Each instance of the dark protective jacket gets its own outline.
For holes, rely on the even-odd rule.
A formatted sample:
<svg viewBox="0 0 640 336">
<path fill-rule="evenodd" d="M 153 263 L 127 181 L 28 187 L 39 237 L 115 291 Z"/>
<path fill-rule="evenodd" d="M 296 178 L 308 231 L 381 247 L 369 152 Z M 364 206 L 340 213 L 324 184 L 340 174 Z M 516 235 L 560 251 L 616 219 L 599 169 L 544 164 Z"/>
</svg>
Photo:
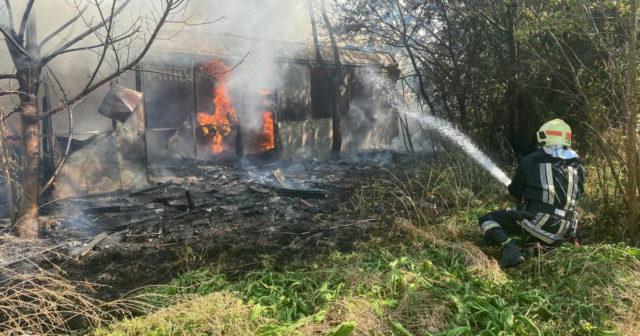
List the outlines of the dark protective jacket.
<svg viewBox="0 0 640 336">
<path fill-rule="evenodd" d="M 531 201 L 536 201 L 551 204 L 558 208 L 574 211 L 578 200 L 584 192 L 585 169 L 579 158 L 564 160 L 566 159 L 555 158 L 548 154 L 542 149 L 538 149 L 533 153 L 523 158 L 519 165 L 515 176 L 508 188 L 510 194 L 518 200 Z"/>
<path fill-rule="evenodd" d="M 533 153 L 523 158 L 519 165 L 515 176 L 508 188 L 510 194 L 520 201 L 535 201 L 549 204 L 559 209 L 574 211 L 577 205 L 578 200 L 584 192 L 585 168 L 579 158 L 569 159 L 554 158 L 542 149 L 538 149 Z M 527 232 L 543 242 L 551 244 L 567 238 L 571 230 L 572 223 L 547 213 L 538 212 L 533 220 L 523 220 L 523 227 Z"/>
</svg>

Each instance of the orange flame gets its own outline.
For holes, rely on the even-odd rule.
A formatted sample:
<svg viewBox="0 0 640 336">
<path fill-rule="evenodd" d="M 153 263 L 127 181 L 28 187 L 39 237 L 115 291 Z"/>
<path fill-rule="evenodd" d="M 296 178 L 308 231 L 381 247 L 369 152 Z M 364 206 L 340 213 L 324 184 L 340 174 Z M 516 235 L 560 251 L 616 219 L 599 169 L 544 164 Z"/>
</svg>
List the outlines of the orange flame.
<svg viewBox="0 0 640 336">
<path fill-rule="evenodd" d="M 274 148 L 274 121 L 272 112 L 268 111 L 263 114 L 262 117 L 263 134 L 259 136 L 260 151 L 263 152 Z"/>
<path fill-rule="evenodd" d="M 266 111 L 262 116 L 262 134 L 258 138 L 258 142 L 260 147 L 260 151 L 263 152 L 274 148 L 274 114 L 270 111 Z M 264 97 L 264 104 L 268 106 L 268 103 L 270 91 L 266 90 L 261 90 L 260 92 Z"/>
<path fill-rule="evenodd" d="M 203 127 L 203 130 L 206 135 L 210 135 L 210 127 L 216 130 L 213 139 L 213 146 L 212 148 L 215 153 L 220 153 L 223 151 L 222 142 L 223 138 L 229 134 L 231 130 L 229 124 L 237 122 L 236 112 L 232 106 L 227 87 L 227 73 L 231 69 L 217 59 L 202 66 L 203 70 L 208 73 L 214 75 L 215 81 L 214 97 L 213 101 L 215 106 L 215 113 L 212 115 L 205 113 L 199 113 L 197 118 L 200 126 L 204 126 L 208 125 L 208 127 Z"/>
</svg>

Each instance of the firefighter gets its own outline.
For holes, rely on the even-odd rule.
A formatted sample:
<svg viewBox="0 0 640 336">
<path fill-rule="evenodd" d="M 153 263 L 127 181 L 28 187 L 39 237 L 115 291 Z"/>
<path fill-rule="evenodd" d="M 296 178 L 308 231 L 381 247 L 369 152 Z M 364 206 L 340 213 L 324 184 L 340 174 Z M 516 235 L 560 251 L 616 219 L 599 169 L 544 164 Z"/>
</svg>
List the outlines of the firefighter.
<svg viewBox="0 0 640 336">
<path fill-rule="evenodd" d="M 522 235 L 523 239 L 529 238 L 544 245 L 557 246 L 577 235 L 577 215 L 575 211 L 578 200 L 584 192 L 583 186 L 585 170 L 577 153 L 571 149 L 572 130 L 564 121 L 557 119 L 544 124 L 537 134 L 539 148 L 531 154 L 521 159 L 515 176 L 508 188 L 509 193 L 520 203 L 511 209 L 493 211 L 479 218 L 479 224 L 486 244 L 500 246 L 501 252 L 500 267 L 504 269 L 518 265 L 525 260 L 510 235 Z"/>
</svg>

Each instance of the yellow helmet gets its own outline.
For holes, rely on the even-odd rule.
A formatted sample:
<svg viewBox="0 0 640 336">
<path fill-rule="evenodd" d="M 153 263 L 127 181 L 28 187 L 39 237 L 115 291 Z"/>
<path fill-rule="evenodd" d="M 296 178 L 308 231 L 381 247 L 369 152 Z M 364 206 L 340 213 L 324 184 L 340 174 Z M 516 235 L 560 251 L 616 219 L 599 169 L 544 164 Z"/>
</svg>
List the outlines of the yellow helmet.
<svg viewBox="0 0 640 336">
<path fill-rule="evenodd" d="M 559 119 L 554 120 L 550 121 L 543 125 L 538 132 L 537 135 L 538 142 L 540 146 L 556 145 L 560 145 L 564 146 L 571 147 L 572 133 L 570 126 L 563 121 Z"/>
</svg>

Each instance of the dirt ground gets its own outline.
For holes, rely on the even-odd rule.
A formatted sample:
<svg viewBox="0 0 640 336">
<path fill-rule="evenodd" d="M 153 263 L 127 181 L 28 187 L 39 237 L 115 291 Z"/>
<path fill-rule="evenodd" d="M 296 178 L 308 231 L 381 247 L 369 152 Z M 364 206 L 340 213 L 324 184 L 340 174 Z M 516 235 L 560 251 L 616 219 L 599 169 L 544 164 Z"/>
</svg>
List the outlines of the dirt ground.
<svg viewBox="0 0 640 336">
<path fill-rule="evenodd" d="M 377 151 L 335 160 L 307 157 L 300 160 L 265 164 L 258 161 L 238 163 L 203 163 L 195 170 L 192 162 L 149 169 L 153 185 L 147 189 L 48 201 L 40 207 L 42 238 L 36 241 L 26 241 L 12 236 L 7 218 L 0 221 L 0 278 L 5 275 L 1 270 L 23 273 L 46 271 L 104 286 L 97 294 L 100 299 L 114 299 L 143 286 L 166 283 L 178 274 L 202 267 L 211 267 L 230 276 L 258 267 L 265 260 L 295 267 L 305 260 L 334 250 L 349 252 L 368 239 L 370 230 L 386 229 L 389 224 L 372 218 L 359 218 L 350 199 L 355 189 L 376 179 L 389 179 L 419 168 L 429 157 L 414 157 L 389 151 Z M 93 247 L 87 245 L 97 237 L 105 237 Z M 191 205 L 187 198 L 187 192 L 191 198 Z"/>
</svg>

